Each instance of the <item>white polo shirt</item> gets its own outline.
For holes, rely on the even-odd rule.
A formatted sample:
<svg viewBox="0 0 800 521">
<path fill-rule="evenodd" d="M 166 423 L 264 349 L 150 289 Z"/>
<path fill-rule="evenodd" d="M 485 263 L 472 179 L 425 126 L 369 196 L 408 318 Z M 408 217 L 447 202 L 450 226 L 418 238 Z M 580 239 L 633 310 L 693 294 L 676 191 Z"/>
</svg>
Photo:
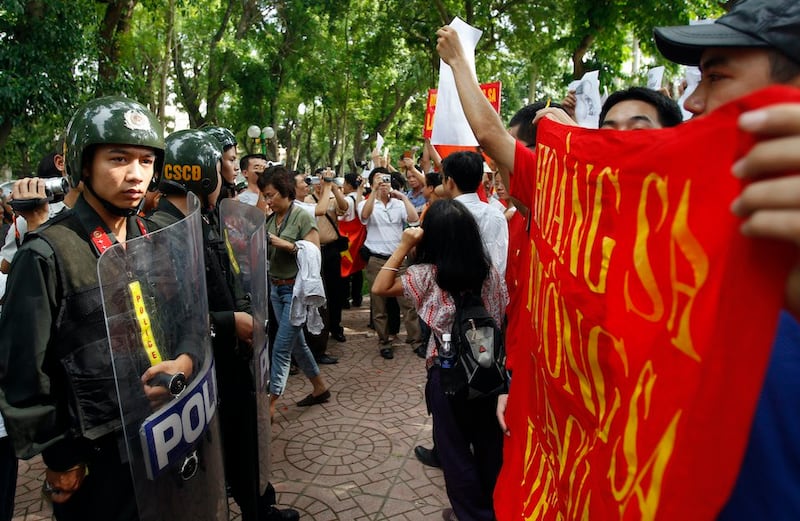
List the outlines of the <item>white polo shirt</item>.
<svg viewBox="0 0 800 521">
<path fill-rule="evenodd" d="M 373 211 L 369 218 L 365 220 L 361 216 L 367 201 L 362 201 L 358 206 L 358 213 L 360 221 L 367 226 L 367 236 L 364 244 L 371 252 L 381 255 L 388 256 L 392 254 L 399 244 L 408 215 L 405 205 L 400 199 L 390 198 L 386 205 L 380 200 L 375 200 Z"/>
</svg>

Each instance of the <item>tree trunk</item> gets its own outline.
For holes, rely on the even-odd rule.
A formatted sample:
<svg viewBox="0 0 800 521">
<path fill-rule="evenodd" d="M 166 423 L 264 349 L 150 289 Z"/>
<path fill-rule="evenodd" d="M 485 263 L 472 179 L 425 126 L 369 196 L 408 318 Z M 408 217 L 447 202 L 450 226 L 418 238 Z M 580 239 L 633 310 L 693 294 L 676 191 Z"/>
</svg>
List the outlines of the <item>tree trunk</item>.
<svg viewBox="0 0 800 521">
<path fill-rule="evenodd" d="M 104 17 L 98 31 L 99 44 L 98 75 L 99 81 L 97 85 L 99 95 L 104 94 L 116 81 L 118 76 L 119 46 L 119 35 L 128 31 L 130 27 L 130 22 L 137 0 L 114 0 L 108 2 Z"/>
<path fill-rule="evenodd" d="M 573 73 L 573 79 L 581 79 L 585 72 L 585 67 L 583 62 L 583 58 L 595 40 L 595 36 L 592 34 L 587 34 L 582 39 L 577 47 L 572 53 Z"/>
</svg>

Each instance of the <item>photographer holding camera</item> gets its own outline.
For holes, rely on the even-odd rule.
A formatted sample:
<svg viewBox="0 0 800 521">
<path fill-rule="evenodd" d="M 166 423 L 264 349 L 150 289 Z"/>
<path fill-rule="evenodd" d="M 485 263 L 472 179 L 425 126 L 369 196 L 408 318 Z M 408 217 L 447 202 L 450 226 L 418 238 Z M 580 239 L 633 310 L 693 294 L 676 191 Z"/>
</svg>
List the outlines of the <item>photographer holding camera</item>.
<svg viewBox="0 0 800 521">
<path fill-rule="evenodd" d="M 12 194 L 11 205 L 17 217 L 5 236 L 5 242 L 0 252 L 0 272 L 8 273 L 12 261 L 27 232 L 32 231 L 65 208 L 64 200 L 69 190 L 69 183 L 63 175 L 63 155 L 56 153 L 50 153 L 42 158 L 37 169 L 37 176 L 18 180 L 14 184 Z"/>
<path fill-rule="evenodd" d="M 360 222 L 357 212 L 358 205 L 364 200 L 365 184 L 364 179 L 356 173 L 349 173 L 344 175 L 344 182 L 342 188 L 348 207 L 344 214 L 339 217 L 339 225 L 340 233 L 348 235 L 351 243 L 351 251 L 356 251 L 362 246 L 365 236 L 364 225 Z M 353 307 L 360 307 L 362 302 L 363 266 L 358 258 L 351 258 L 350 274 L 343 278 L 343 307 L 346 309 L 350 308 L 350 300 Z M 346 274 L 344 264 L 341 273 Z M 352 247 L 354 242 L 356 246 Z"/>
<path fill-rule="evenodd" d="M 317 169 L 308 183 L 311 187 L 311 192 L 305 199 L 306 204 L 315 204 L 315 215 L 319 236 L 322 261 L 322 276 L 327 299 L 326 306 L 320 310 L 324 325 L 323 331 L 318 337 L 307 336 L 307 342 L 318 364 L 333 364 L 339 361 L 326 353 L 328 340 L 331 336 L 340 343 L 346 341 L 341 323 L 343 292 L 343 281 L 341 277 L 341 251 L 347 248 L 347 238 L 340 235 L 338 227 L 338 217 L 347 211 L 347 202 L 339 185 L 334 182 L 335 174 L 331 167 Z"/>
<path fill-rule="evenodd" d="M 386 168 L 380 167 L 371 170 L 369 181 L 372 188 L 372 195 L 358 206 L 358 211 L 361 222 L 367 226 L 367 236 L 364 247 L 364 256 L 369 256 L 366 269 L 368 282 L 371 288 L 378 273 L 399 244 L 405 225 L 414 226 L 418 225 L 418 215 L 408 197 L 400 190 L 400 185 L 392 185 L 392 176 Z M 371 293 L 371 301 L 375 330 L 379 337 L 379 348 L 381 356 L 386 359 L 394 358 L 391 338 L 388 333 L 388 322 L 386 308 L 386 298 Z M 419 344 L 420 330 L 416 311 L 407 298 L 399 296 L 398 301 L 402 312 L 407 334 L 407 343 L 415 346 Z M 404 261 L 401 273 L 405 271 L 407 265 Z"/>
</svg>

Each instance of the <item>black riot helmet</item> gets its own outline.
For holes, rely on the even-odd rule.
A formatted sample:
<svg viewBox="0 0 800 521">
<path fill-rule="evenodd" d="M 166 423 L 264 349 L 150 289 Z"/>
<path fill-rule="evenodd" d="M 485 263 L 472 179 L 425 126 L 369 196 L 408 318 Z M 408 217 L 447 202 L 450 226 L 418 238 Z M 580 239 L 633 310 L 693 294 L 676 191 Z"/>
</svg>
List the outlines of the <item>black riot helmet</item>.
<svg viewBox="0 0 800 521">
<path fill-rule="evenodd" d="M 236 137 L 229 129 L 216 126 L 210 126 L 208 127 L 204 127 L 202 130 L 212 136 L 219 144 L 221 152 L 223 152 L 233 146 L 237 146 L 238 144 Z"/>
<path fill-rule="evenodd" d="M 199 130 L 185 130 L 171 133 L 166 140 L 165 166 L 159 186 L 160 191 L 167 193 L 185 192 L 192 192 L 203 200 L 217 188 L 219 182 L 218 171 L 221 155 L 217 142 L 206 132 Z"/>
</svg>

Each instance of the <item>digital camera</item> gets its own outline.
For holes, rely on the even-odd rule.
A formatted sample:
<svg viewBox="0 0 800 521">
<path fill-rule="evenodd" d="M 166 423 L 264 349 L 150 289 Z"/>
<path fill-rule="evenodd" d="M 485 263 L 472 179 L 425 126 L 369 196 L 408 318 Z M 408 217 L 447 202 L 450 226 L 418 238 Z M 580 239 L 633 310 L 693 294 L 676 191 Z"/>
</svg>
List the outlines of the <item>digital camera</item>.
<svg viewBox="0 0 800 521">
<path fill-rule="evenodd" d="M 49 202 L 58 202 L 62 201 L 69 190 L 69 184 L 67 179 L 63 177 L 56 177 L 52 178 L 44 178 L 45 191 Z"/>
</svg>

